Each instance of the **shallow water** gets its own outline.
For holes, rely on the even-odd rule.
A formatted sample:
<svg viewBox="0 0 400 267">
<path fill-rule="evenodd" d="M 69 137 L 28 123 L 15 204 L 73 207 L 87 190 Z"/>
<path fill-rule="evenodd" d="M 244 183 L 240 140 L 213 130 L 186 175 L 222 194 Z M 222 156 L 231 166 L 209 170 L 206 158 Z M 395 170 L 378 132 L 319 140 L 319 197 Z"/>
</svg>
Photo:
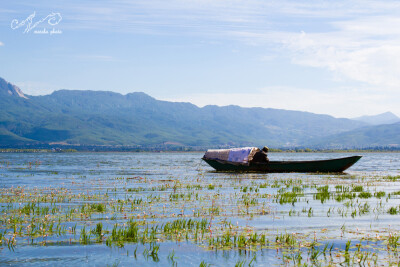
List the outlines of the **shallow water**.
<svg viewBox="0 0 400 267">
<path fill-rule="evenodd" d="M 362 253 L 368 255 L 360 261 L 386 265 L 398 263 L 397 244 L 386 249 L 390 238 L 399 231 L 400 198 L 396 192 L 400 191 L 400 178 L 388 179 L 400 175 L 400 153 L 364 153 L 362 159 L 343 174 L 314 174 L 294 173 L 272 174 L 236 174 L 216 173 L 201 160 L 201 153 L 18 153 L 2 153 L 0 157 L 1 219 L 0 230 L 3 234 L 0 250 L 0 265 L 78 265 L 109 266 L 142 265 L 146 266 L 161 265 L 198 266 L 202 262 L 216 266 L 233 266 L 241 262 L 258 266 L 281 265 L 296 265 L 295 255 L 300 252 L 302 256 L 300 262 L 308 264 L 351 264 L 360 259 Z M 188 237 L 179 236 L 167 237 L 158 231 L 156 243 L 160 246 L 157 257 L 149 257 L 146 251 L 152 248 L 149 242 L 129 242 L 107 245 L 106 240 L 116 223 L 120 228 L 130 220 L 140 223 L 141 231 L 146 227 L 159 226 L 181 218 L 197 220 L 207 219 L 209 223 L 205 236 L 196 240 L 190 232 Z M 264 233 L 269 241 L 265 246 L 255 244 L 240 248 L 236 247 L 210 245 L 210 239 L 219 238 L 230 228 L 234 234 L 242 234 L 247 237 L 254 233 Z M 315 160 L 351 156 L 347 153 L 270 153 L 269 160 Z M 93 230 L 100 221 L 105 229 L 102 240 L 94 240 L 94 233 L 88 242 L 83 242 L 81 235 L 83 227 Z M 34 215 L 23 209 L 29 203 L 55 210 Z M 296 247 L 283 245 L 276 238 L 282 234 L 289 234 L 296 239 Z M 315 248 L 322 250 L 326 243 L 333 246 L 330 256 L 319 254 L 314 262 L 311 255 Z M 341 185 L 356 197 L 339 199 Z M 58 233 L 48 230 L 50 220 L 64 230 Z M 105 210 L 88 210 L 89 205 L 103 202 Z M 27 226 L 31 224 L 43 229 L 32 235 Z M 347 260 L 344 251 L 348 240 L 352 242 Z M 300 190 L 298 194 L 287 199 L 281 198 L 285 193 L 289 194 Z M 322 186 L 327 186 L 326 198 L 321 201 Z M 384 192 L 384 196 L 376 197 L 377 192 Z M 354 246 L 363 241 L 361 249 Z M 387 211 L 391 208 L 397 213 L 391 214 Z M 371 194 L 362 197 L 361 192 Z M 359 191 L 355 186 L 363 186 Z M 140 199 L 140 203 L 133 202 Z"/>
</svg>

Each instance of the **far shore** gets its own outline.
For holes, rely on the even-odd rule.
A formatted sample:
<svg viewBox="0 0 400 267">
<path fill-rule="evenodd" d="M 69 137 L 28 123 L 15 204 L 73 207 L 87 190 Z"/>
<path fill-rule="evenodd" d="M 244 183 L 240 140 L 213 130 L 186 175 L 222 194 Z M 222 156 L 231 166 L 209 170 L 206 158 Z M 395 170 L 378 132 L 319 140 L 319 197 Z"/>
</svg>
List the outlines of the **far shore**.
<svg viewBox="0 0 400 267">
<path fill-rule="evenodd" d="M 0 153 L 203 153 L 207 150 L 175 150 L 171 149 L 171 150 L 144 149 L 142 150 L 138 149 L 130 150 L 111 150 L 113 149 L 105 150 L 87 150 L 65 149 L 26 149 L 0 148 Z M 272 147 L 268 153 L 399 153 L 400 149 L 384 149 L 380 148 L 374 149 L 314 149 L 274 149 Z"/>
</svg>

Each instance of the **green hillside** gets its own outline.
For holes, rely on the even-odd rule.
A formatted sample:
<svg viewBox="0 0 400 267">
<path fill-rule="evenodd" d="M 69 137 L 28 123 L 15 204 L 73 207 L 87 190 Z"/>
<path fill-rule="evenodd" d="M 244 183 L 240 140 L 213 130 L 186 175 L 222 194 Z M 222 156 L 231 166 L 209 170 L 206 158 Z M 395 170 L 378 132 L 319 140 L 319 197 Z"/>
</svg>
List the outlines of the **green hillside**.
<svg viewBox="0 0 400 267">
<path fill-rule="evenodd" d="M 0 79 L 0 107 L 0 126 L 2 137 L 1 144 L 8 145 L 61 142 L 69 144 L 94 145 L 156 145 L 168 142 L 191 146 L 223 146 L 230 145 L 234 146 L 253 145 L 261 146 L 266 144 L 272 146 L 300 146 L 310 144 L 313 140 L 336 134 L 344 133 L 366 125 L 365 123 L 346 119 L 339 119 L 331 116 L 295 111 L 264 108 L 244 108 L 237 106 L 208 106 L 201 108 L 189 103 L 170 102 L 157 100 L 143 93 L 132 93 L 125 95 L 111 92 L 97 91 L 81 91 L 61 90 L 45 96 L 28 96 L 24 98 L 19 94 L 9 93 L 10 88 L 19 89 Z"/>
<path fill-rule="evenodd" d="M 347 132 L 342 133 L 318 139 L 313 142 L 313 146 L 324 147 L 344 147 L 348 148 L 355 147 L 366 147 L 389 146 L 400 147 L 400 122 L 392 124 L 386 124 L 374 126 L 364 127 Z"/>
</svg>

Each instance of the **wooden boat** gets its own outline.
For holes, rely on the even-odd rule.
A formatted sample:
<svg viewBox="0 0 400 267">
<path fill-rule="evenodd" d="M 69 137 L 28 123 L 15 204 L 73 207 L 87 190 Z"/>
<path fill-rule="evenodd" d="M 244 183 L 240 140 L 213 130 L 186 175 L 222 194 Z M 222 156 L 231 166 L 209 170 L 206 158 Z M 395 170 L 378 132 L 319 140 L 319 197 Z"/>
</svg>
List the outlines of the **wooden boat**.
<svg viewBox="0 0 400 267">
<path fill-rule="evenodd" d="M 342 158 L 322 160 L 306 161 L 270 161 L 266 163 L 254 163 L 244 164 L 215 159 L 201 158 L 217 171 L 224 172 L 263 172 L 267 173 L 278 172 L 342 172 L 350 167 L 358 161 L 362 156 L 351 156 Z"/>
</svg>

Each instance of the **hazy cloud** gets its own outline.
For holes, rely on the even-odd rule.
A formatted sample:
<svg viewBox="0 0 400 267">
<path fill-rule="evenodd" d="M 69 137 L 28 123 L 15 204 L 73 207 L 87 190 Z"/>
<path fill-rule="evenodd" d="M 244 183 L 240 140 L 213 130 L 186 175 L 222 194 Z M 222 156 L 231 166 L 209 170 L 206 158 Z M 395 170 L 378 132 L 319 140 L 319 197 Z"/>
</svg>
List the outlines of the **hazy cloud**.
<svg viewBox="0 0 400 267">
<path fill-rule="evenodd" d="M 286 48 L 291 51 L 291 58 L 293 63 L 306 66 L 326 68 L 344 78 L 361 82 L 375 86 L 379 86 L 379 90 L 397 90 L 397 87 L 400 82 L 400 44 L 400 18 L 372 17 L 369 20 L 363 19 L 338 22 L 332 24 L 336 27 L 335 31 L 327 33 L 305 33 L 293 34 L 293 36 L 285 41 Z"/>
</svg>

